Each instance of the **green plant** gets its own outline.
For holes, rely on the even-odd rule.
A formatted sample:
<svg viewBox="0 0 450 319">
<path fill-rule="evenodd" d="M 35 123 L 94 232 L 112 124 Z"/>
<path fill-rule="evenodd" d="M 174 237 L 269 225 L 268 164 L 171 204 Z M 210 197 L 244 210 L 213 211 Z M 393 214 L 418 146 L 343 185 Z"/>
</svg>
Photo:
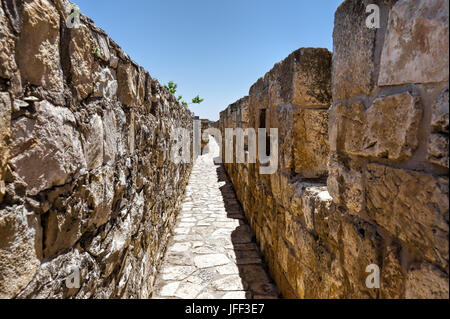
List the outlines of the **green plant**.
<svg viewBox="0 0 450 319">
<path fill-rule="evenodd" d="M 199 104 L 203 102 L 204 100 L 199 97 L 199 95 L 193 98 L 191 103 L 187 103 L 186 101 L 182 100 L 183 96 L 179 95 L 177 98 L 178 101 L 182 103 L 182 105 L 186 106 L 186 107 L 190 104 Z M 170 81 L 164 86 L 171 94 L 175 94 L 177 91 L 177 84 L 172 81 Z"/>
<path fill-rule="evenodd" d="M 167 85 L 164 85 L 164 86 L 171 94 L 175 94 L 177 89 L 177 83 L 176 85 L 173 81 L 169 81 Z"/>
<path fill-rule="evenodd" d="M 195 104 L 199 104 L 203 102 L 204 100 L 205 99 L 201 99 L 198 94 L 196 97 L 192 99 L 192 103 Z"/>
<path fill-rule="evenodd" d="M 102 53 L 101 49 L 99 48 L 97 44 L 93 39 L 91 36 L 90 43 L 92 48 L 92 52 L 91 52 L 95 57 L 99 57 Z"/>
</svg>

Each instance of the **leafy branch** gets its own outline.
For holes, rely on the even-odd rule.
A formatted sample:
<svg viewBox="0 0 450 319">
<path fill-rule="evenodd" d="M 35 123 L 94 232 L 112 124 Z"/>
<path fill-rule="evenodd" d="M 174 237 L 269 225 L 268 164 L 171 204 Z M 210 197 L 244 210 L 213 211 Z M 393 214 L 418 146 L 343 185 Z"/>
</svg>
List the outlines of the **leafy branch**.
<svg viewBox="0 0 450 319">
<path fill-rule="evenodd" d="M 182 103 L 181 104 L 187 107 L 188 105 L 193 104 L 199 104 L 203 102 L 204 101 L 198 94 L 197 96 L 193 98 L 191 103 L 187 103 L 186 101 L 182 100 L 184 96 L 180 95 L 177 98 L 178 101 Z M 170 93 L 175 95 L 177 91 L 177 84 L 172 81 L 170 81 L 165 85 L 164 86 Z"/>
</svg>

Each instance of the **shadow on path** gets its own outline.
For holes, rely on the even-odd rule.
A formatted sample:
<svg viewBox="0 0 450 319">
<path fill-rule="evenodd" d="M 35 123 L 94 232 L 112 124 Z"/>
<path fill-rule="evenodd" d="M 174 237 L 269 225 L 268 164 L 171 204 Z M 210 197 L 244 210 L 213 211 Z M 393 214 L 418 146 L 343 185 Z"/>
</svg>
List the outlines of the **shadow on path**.
<svg viewBox="0 0 450 319">
<path fill-rule="evenodd" d="M 238 200 L 233 186 L 230 179 L 225 170 L 223 164 L 215 164 L 216 166 L 218 181 L 225 183 L 220 188 L 228 218 L 239 220 L 240 225 L 232 232 L 231 237 L 232 242 L 236 258 L 236 264 L 238 268 L 240 276 L 244 285 L 248 288 L 250 298 L 275 298 L 279 296 L 278 291 L 273 281 L 269 276 L 263 257 L 256 243 L 256 238 L 248 223 L 241 205 Z"/>
</svg>

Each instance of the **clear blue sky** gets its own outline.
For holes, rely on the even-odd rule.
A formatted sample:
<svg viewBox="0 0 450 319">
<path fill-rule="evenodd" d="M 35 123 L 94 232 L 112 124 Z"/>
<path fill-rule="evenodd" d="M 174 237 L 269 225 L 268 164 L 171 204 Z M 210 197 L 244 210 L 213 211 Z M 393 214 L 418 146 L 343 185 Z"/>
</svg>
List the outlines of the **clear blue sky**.
<svg viewBox="0 0 450 319">
<path fill-rule="evenodd" d="M 189 102 L 197 93 L 206 100 L 201 104 L 189 107 L 202 118 L 217 120 L 221 111 L 236 100 L 248 94 L 250 86 L 273 67 L 275 63 L 281 61 L 293 51 L 301 47 L 325 47 L 332 51 L 332 35 L 335 11 L 343 0 L 159 0 L 75 0 L 82 13 L 88 16 L 128 53 L 133 60 L 142 66 L 163 84 L 171 80 L 178 84 L 179 92 Z"/>
</svg>

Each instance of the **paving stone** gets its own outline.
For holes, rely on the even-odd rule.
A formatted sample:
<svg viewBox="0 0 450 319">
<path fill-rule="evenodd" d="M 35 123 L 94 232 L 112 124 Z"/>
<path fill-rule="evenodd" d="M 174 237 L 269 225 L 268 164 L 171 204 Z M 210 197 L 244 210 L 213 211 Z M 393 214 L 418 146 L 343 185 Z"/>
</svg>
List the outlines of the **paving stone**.
<svg viewBox="0 0 450 319">
<path fill-rule="evenodd" d="M 249 299 L 255 296 L 262 299 L 277 298 L 279 293 L 264 270 L 262 259 L 250 228 L 246 222 L 241 208 L 235 196 L 234 191 L 229 182 L 218 182 L 218 169 L 224 169 L 215 165 L 212 159 L 218 155 L 218 145 L 214 147 L 210 146 L 211 153 L 199 157 L 194 166 L 187 189 L 181 212 L 178 217 L 179 222 L 170 241 L 156 281 L 152 299 L 171 298 L 194 299 Z"/>
</svg>

